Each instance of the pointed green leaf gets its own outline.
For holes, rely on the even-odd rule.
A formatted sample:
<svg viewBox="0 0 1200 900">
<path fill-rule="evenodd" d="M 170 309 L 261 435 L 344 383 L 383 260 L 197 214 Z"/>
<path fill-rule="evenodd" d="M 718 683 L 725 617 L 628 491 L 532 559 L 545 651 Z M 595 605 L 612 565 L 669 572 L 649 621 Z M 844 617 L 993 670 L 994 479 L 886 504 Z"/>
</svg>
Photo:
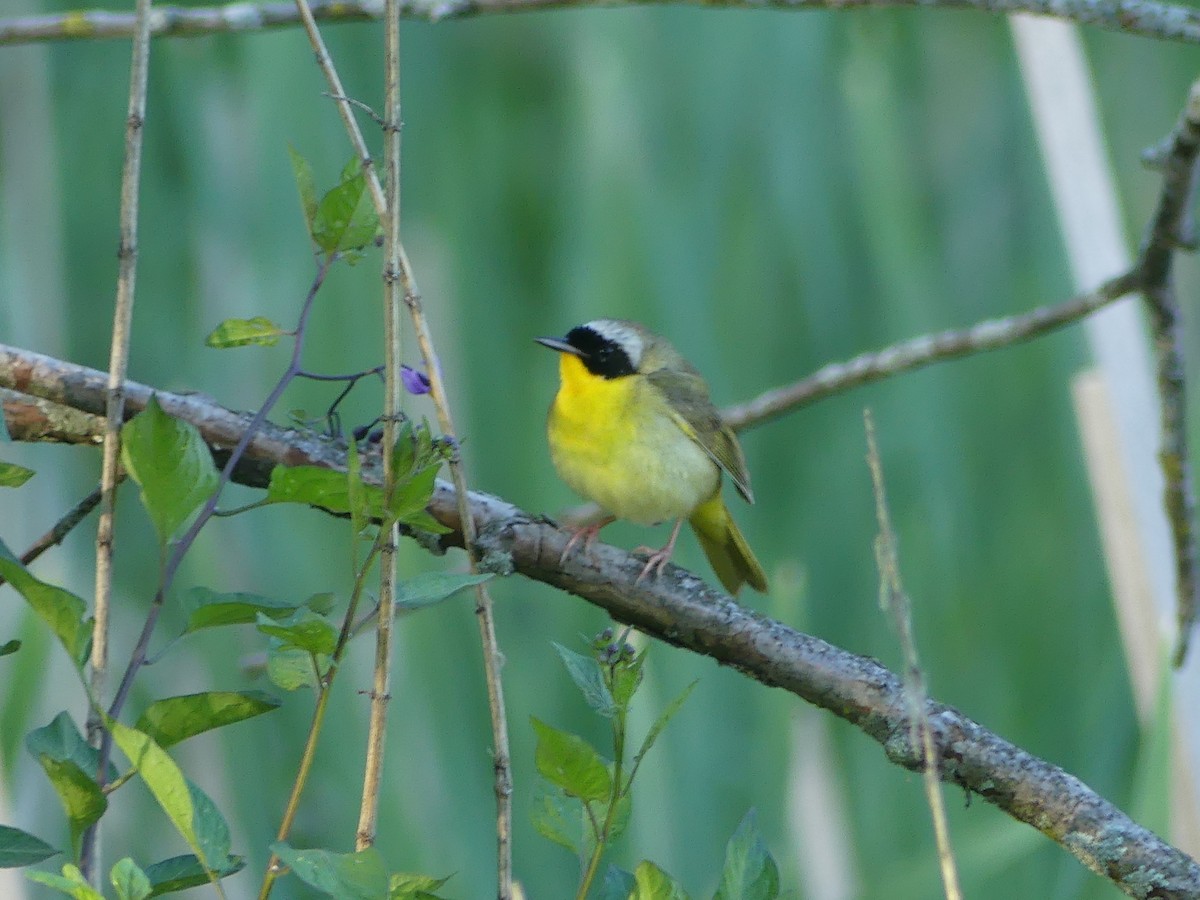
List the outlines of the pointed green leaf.
<svg viewBox="0 0 1200 900">
<path fill-rule="evenodd" d="M 140 488 L 142 502 L 155 526 L 162 544 L 168 543 L 215 490 L 219 478 L 209 450 L 195 426 L 167 415 L 153 396 L 145 409 L 122 428 L 122 462 Z"/>
<path fill-rule="evenodd" d="M 415 514 L 425 512 L 432 497 L 439 468 L 437 465 L 430 465 L 418 470 L 397 485 L 391 506 L 391 513 L 401 524 L 408 524 L 408 518 Z"/>
<path fill-rule="evenodd" d="M 332 654 L 336 646 L 338 634 L 329 621 L 305 607 L 301 607 L 291 615 L 276 622 L 268 617 L 260 614 L 257 624 L 258 631 L 278 639 L 283 647 L 295 647 L 310 653 L 327 655 Z"/>
<path fill-rule="evenodd" d="M 349 492 L 345 473 L 326 468 L 313 466 L 276 466 L 272 471 L 266 497 L 268 503 L 301 503 L 326 509 L 334 513 L 350 513 Z M 374 516 L 378 514 L 382 504 L 372 506 Z"/>
<path fill-rule="evenodd" d="M 55 760 L 72 762 L 89 775 L 95 776 L 99 763 L 99 751 L 88 744 L 68 713 L 63 710 L 49 724 L 28 733 L 25 740 L 26 748 L 35 759 L 45 755 Z M 116 767 L 110 761 L 106 777 L 108 781 L 115 780 L 118 774 Z"/>
<path fill-rule="evenodd" d="M 392 452 L 392 465 L 397 479 L 407 478 L 412 471 L 416 461 L 417 445 L 413 421 L 406 418 L 398 424 L 396 442 Z M 428 430 L 427 424 L 424 428 Z"/>
<path fill-rule="evenodd" d="M 270 848 L 294 874 L 311 887 L 339 900 L 379 900 L 389 895 L 389 878 L 382 858 L 376 849 L 370 848 L 354 853 L 341 854 L 322 849 L 297 850 L 284 843 L 276 843 Z"/>
<path fill-rule="evenodd" d="M 611 694 L 606 684 L 600 667 L 594 658 L 577 653 L 556 642 L 552 642 L 573 681 L 580 690 L 589 706 L 602 716 L 611 718 L 617 710 Z"/>
<path fill-rule="evenodd" d="M 296 182 L 307 232 L 312 236 L 313 228 L 317 207 L 315 180 L 311 164 L 293 148 L 289 145 L 288 150 L 294 176 Z"/>
<path fill-rule="evenodd" d="M 570 796 L 593 801 L 605 799 L 609 796 L 612 786 L 611 776 L 607 766 L 594 748 L 579 736 L 552 727 L 535 717 L 530 718 L 538 739 L 535 754 L 535 762 L 539 773 L 551 783 L 559 787 Z"/>
<path fill-rule="evenodd" d="M 35 836 L 14 827 L 0 825 L 0 868 L 18 868 L 36 864 L 61 852 Z"/>
<path fill-rule="evenodd" d="M 21 641 L 17 639 L 13 639 L 0 645 L 0 657 L 13 654 L 19 650 L 21 646 Z"/>
<path fill-rule="evenodd" d="M 104 900 L 103 895 L 91 887 L 83 876 L 78 867 L 73 864 L 67 864 L 63 866 L 61 876 L 46 872 L 36 871 L 31 871 L 25 874 L 31 880 L 55 889 L 77 900 Z"/>
<path fill-rule="evenodd" d="M 571 835 L 580 829 L 572 826 L 572 822 L 578 818 L 579 806 L 578 801 L 568 799 L 561 791 L 554 789 L 544 789 L 536 799 L 531 814 L 531 821 L 536 831 L 545 838 L 565 848 L 574 855 L 578 855 L 580 851 L 578 840 Z M 575 808 L 569 810 L 568 804 Z"/>
<path fill-rule="evenodd" d="M 20 487 L 34 475 L 35 471 L 16 464 L 0 461 L 0 487 Z"/>
<path fill-rule="evenodd" d="M 596 900 L 627 900 L 631 893 L 635 890 L 636 884 L 633 874 L 610 864 L 607 869 Z"/>
<path fill-rule="evenodd" d="M 404 523 L 409 528 L 434 534 L 448 534 L 453 530 L 440 522 L 431 515 L 428 510 L 423 509 L 405 515 Z"/>
<path fill-rule="evenodd" d="M 319 202 L 313 219 L 312 236 L 318 247 L 328 254 L 360 249 L 373 241 L 379 229 L 379 221 L 363 173 L 358 171 L 325 194 Z"/>
<path fill-rule="evenodd" d="M 312 655 L 296 647 L 283 647 L 274 641 L 268 652 L 267 674 L 272 683 L 283 690 L 292 691 L 305 687 L 317 690 L 320 686 L 320 679 L 328 669 L 329 659 L 325 656 L 318 657 L 317 663 L 320 668 L 320 674 L 315 670 Z"/>
<path fill-rule="evenodd" d="M 33 610 L 50 628 L 60 641 L 77 668 L 81 666 L 90 649 L 92 619 L 85 617 L 86 605 L 82 599 L 63 589 L 38 580 L 13 556 L 4 543 L 0 540 L 0 575 L 27 600 Z"/>
<path fill-rule="evenodd" d="M 276 620 L 291 615 L 298 608 L 298 604 L 250 593 L 234 592 L 216 592 L 204 587 L 193 587 L 185 593 L 182 603 L 187 615 L 187 622 L 184 633 L 189 633 L 206 628 L 226 625 L 255 623 L 259 612 Z"/>
<path fill-rule="evenodd" d="M 279 342 L 279 338 L 289 332 L 268 318 L 258 316 L 248 319 L 234 318 L 226 319 L 216 326 L 205 338 L 205 345 L 210 348 L 225 349 L 251 345 L 260 346 L 274 346 Z"/>
<path fill-rule="evenodd" d="M 644 739 L 642 745 L 634 759 L 632 771 L 636 772 L 638 766 L 657 740 L 669 722 L 681 708 L 698 682 L 697 679 L 688 685 L 659 715 Z"/>
<path fill-rule="evenodd" d="M 611 691 L 615 704 L 622 709 L 628 709 L 633 697 L 642 681 L 646 650 L 643 650 L 631 659 L 623 659 L 615 664 L 612 670 Z"/>
<path fill-rule="evenodd" d="M 73 853 L 78 856 L 82 834 L 91 825 L 98 821 L 107 809 L 107 800 L 93 776 L 71 761 L 56 760 L 47 755 L 42 755 L 38 759 L 58 795 L 68 821 Z"/>
<path fill-rule="evenodd" d="M 314 612 L 324 616 L 329 614 L 332 610 L 335 604 L 336 597 L 333 592 L 319 592 L 313 594 L 303 602 L 303 605 Z"/>
<path fill-rule="evenodd" d="M 473 574 L 465 573 L 427 572 L 402 581 L 397 587 L 396 607 L 404 609 L 412 610 L 435 604 L 447 599 L 465 589 L 487 581 L 494 576 L 489 573 Z"/>
<path fill-rule="evenodd" d="M 264 693 L 256 691 L 240 692 L 211 691 L 162 699 L 152 703 L 141 716 L 136 727 L 156 741 L 164 749 L 200 733 L 260 715 L 278 708 L 280 701 Z"/>
<path fill-rule="evenodd" d="M 197 835 L 193 799 L 187 780 L 170 756 L 146 734 L 109 719 L 107 723 L 117 745 L 129 760 L 132 767 L 136 769 L 162 809 L 204 866 L 209 868 L 224 861 L 221 857 L 210 861 Z"/>
<path fill-rule="evenodd" d="M 450 877 L 436 878 L 424 875 L 405 873 L 392 873 L 389 878 L 388 900 L 440 900 L 433 892 L 440 888 L 448 881 Z"/>
<path fill-rule="evenodd" d="M 686 892 L 663 870 L 649 861 L 642 861 L 636 868 L 634 874 L 634 888 L 628 896 L 630 900 L 688 900 Z"/>
<path fill-rule="evenodd" d="M 190 779 L 185 779 L 192 809 L 192 823 L 197 842 L 202 852 L 198 854 L 201 859 L 207 861 L 209 869 L 218 869 L 230 860 L 231 834 L 226 820 L 210 797 Z"/>
<path fill-rule="evenodd" d="M 126 857 L 117 862 L 113 867 L 110 874 L 110 880 L 117 893 L 118 900 L 144 900 L 151 896 L 152 890 L 151 882 L 145 872 L 133 862 L 131 858 Z"/>
<path fill-rule="evenodd" d="M 777 866 L 757 831 L 755 811 L 751 808 L 743 818 L 727 844 L 725 860 L 720 883 L 714 900 L 775 900 L 779 895 L 779 875 Z"/>
<path fill-rule="evenodd" d="M 151 896 L 157 896 L 207 884 L 211 880 L 196 856 L 189 854 L 167 859 L 148 866 L 145 871 L 153 887 Z M 222 878 L 236 873 L 244 867 L 245 862 L 242 857 L 230 856 L 216 870 L 216 874 Z"/>
</svg>

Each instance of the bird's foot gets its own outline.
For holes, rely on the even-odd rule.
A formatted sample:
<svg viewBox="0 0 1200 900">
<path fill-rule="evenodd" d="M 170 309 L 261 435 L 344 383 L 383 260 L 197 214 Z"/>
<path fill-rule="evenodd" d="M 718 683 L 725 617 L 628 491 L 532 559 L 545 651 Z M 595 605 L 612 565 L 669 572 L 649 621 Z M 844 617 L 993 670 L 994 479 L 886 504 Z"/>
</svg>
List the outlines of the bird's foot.
<svg viewBox="0 0 1200 900">
<path fill-rule="evenodd" d="M 646 563 L 635 581 L 635 586 L 653 570 L 656 577 L 661 576 L 663 569 L 672 556 L 683 519 L 679 519 L 675 524 L 667 544 L 662 549 L 657 549 L 646 546 L 640 546 L 633 551 L 634 555 L 648 554 L 648 558 Z"/>
<path fill-rule="evenodd" d="M 593 546 L 601 529 L 612 522 L 615 518 L 610 516 L 590 525 L 574 530 L 563 549 L 559 561 L 560 566 L 562 565 L 575 547 L 582 541 L 585 554 L 590 554 Z"/>
<path fill-rule="evenodd" d="M 647 555 L 647 561 L 635 581 L 635 585 L 639 583 L 653 571 L 656 578 L 661 576 L 663 569 L 672 556 L 673 547 L 658 549 L 646 546 L 639 546 L 631 552 L 636 555 Z"/>
</svg>

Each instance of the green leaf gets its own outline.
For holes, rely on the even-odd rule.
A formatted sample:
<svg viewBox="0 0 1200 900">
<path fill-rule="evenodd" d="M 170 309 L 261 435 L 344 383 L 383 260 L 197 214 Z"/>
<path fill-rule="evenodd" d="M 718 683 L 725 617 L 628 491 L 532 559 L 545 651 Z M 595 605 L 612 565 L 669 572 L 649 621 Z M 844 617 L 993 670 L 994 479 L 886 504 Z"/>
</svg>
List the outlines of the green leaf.
<svg viewBox="0 0 1200 900">
<path fill-rule="evenodd" d="M 579 736 L 557 729 L 531 716 L 531 721 L 538 738 L 535 754 L 535 762 L 539 773 L 551 783 L 559 787 L 568 795 L 584 800 L 598 801 L 608 798 L 612 788 L 612 778 L 607 766 L 594 748 Z"/>
<path fill-rule="evenodd" d="M 233 592 L 216 592 L 204 587 L 194 587 L 185 593 L 182 604 L 187 613 L 187 622 L 184 633 L 189 633 L 206 628 L 228 625 L 255 623 L 260 613 L 275 619 L 283 618 L 291 614 L 298 608 L 298 604 L 249 593 Z"/>
<path fill-rule="evenodd" d="M 4 543 L 0 540 L 0 575 L 27 600 L 33 610 L 50 628 L 60 641 L 78 670 L 81 666 L 90 649 L 92 619 L 85 617 L 86 605 L 82 599 L 63 589 L 40 581 L 35 577 L 14 557 Z"/>
<path fill-rule="evenodd" d="M 68 895 L 76 900 L 104 900 L 103 895 L 91 887 L 83 876 L 78 867 L 73 864 L 67 864 L 63 866 L 61 876 L 46 872 L 36 871 L 31 871 L 25 874 L 31 880 L 48 886 Z"/>
<path fill-rule="evenodd" d="M 35 471 L 16 464 L 0 461 L 0 487 L 20 487 L 34 475 Z"/>
<path fill-rule="evenodd" d="M 416 462 L 417 444 L 413 422 L 405 417 L 397 426 L 396 443 L 392 452 L 392 463 L 397 479 L 407 478 L 412 471 Z M 424 424 L 423 428 L 427 431 L 428 426 Z"/>
<path fill-rule="evenodd" d="M 635 889 L 636 883 L 633 874 L 610 864 L 607 869 L 598 894 L 595 900 L 626 900 Z"/>
<path fill-rule="evenodd" d="M 757 831 L 755 811 L 751 808 L 743 818 L 726 846 L 725 862 L 719 886 L 714 900 L 775 900 L 779 895 L 779 877 L 778 868 Z"/>
<path fill-rule="evenodd" d="M 85 772 L 94 776 L 99 766 L 99 751 L 87 743 L 69 714 L 63 710 L 49 724 L 28 733 L 25 740 L 26 748 L 34 758 L 48 756 L 55 760 L 72 762 Z M 115 780 L 118 774 L 116 767 L 110 761 L 106 777 L 108 781 Z"/>
<path fill-rule="evenodd" d="M 0 645 L 0 657 L 13 654 L 19 650 L 22 644 L 22 642 L 18 639 L 14 639 Z"/>
<path fill-rule="evenodd" d="M 73 853 L 78 856 L 82 834 L 91 825 L 98 821 L 107 809 L 107 800 L 93 776 L 69 760 L 57 760 L 43 754 L 37 758 L 50 780 L 61 802 L 68 821 Z"/>
<path fill-rule="evenodd" d="M 454 530 L 444 525 L 436 519 L 426 510 L 420 510 L 406 515 L 404 522 L 409 528 L 434 534 L 446 534 Z"/>
<path fill-rule="evenodd" d="M 571 825 L 578 816 L 579 808 L 577 801 L 569 801 L 563 793 L 556 789 L 543 789 L 535 800 L 531 815 L 531 821 L 536 831 L 550 841 L 563 847 L 576 856 L 580 853 L 578 841 L 572 835 L 580 829 Z M 574 809 L 568 809 L 568 802 Z"/>
<path fill-rule="evenodd" d="M 324 618 L 305 607 L 301 607 L 291 615 L 277 622 L 266 616 L 260 614 L 257 625 L 259 631 L 278 639 L 282 648 L 294 647 L 314 654 L 331 655 L 336 647 L 338 631 Z"/>
<path fill-rule="evenodd" d="M 289 144 L 288 150 L 294 176 L 296 182 L 307 232 L 312 236 L 313 226 L 317 208 L 315 180 L 311 164 Z"/>
<path fill-rule="evenodd" d="M 157 896 L 207 884 L 211 879 L 195 855 L 189 854 L 167 859 L 146 867 L 146 874 L 153 886 L 151 896 Z M 215 874 L 222 878 L 236 873 L 244 867 L 245 862 L 242 857 L 230 856 L 216 870 Z"/>
<path fill-rule="evenodd" d="M 248 319 L 234 318 L 226 319 L 215 327 L 205 338 L 205 345 L 210 348 L 225 349 L 251 345 L 260 346 L 275 346 L 281 336 L 290 333 L 266 317 L 258 316 Z"/>
<path fill-rule="evenodd" d="M 687 900 L 687 894 L 665 871 L 649 861 L 642 861 L 636 868 L 634 874 L 634 887 L 628 896 L 629 900 Z"/>
<path fill-rule="evenodd" d="M 131 476 L 140 486 L 142 502 L 155 526 L 162 544 L 168 543 L 215 490 L 219 479 L 210 451 L 194 426 L 167 415 L 153 395 L 145 409 L 122 428 L 122 461 Z"/>
<path fill-rule="evenodd" d="M 198 854 L 201 859 L 208 861 L 208 869 L 217 869 L 230 859 L 231 837 L 229 827 L 226 820 L 210 797 L 191 780 L 185 779 L 193 812 L 192 817 L 193 827 L 197 842 L 202 852 Z"/>
<path fill-rule="evenodd" d="M 644 664 L 647 651 L 643 650 L 631 660 L 622 660 L 616 663 L 612 670 L 611 692 L 615 703 L 620 709 L 628 709 L 633 697 L 642 681 Z"/>
<path fill-rule="evenodd" d="M 118 900 L 145 900 L 152 895 L 152 886 L 150 880 L 142 869 L 135 864 L 131 858 L 126 857 L 117 862 L 113 867 L 110 874 L 110 880 L 117 893 Z"/>
<path fill-rule="evenodd" d="M 397 586 L 396 606 L 403 609 L 412 610 L 435 604 L 447 599 L 465 589 L 487 581 L 494 576 L 489 573 L 474 574 L 464 573 L 427 572 L 402 581 Z"/>
<path fill-rule="evenodd" d="M 556 642 L 552 642 L 573 681 L 580 690 L 589 706 L 602 716 L 610 718 L 614 715 L 617 709 L 612 696 L 605 682 L 601 668 L 594 658 L 577 653 Z"/>
<path fill-rule="evenodd" d="M 36 864 L 61 852 L 35 836 L 14 827 L 0 825 L 0 868 L 18 868 Z"/>
<path fill-rule="evenodd" d="M 631 771 L 636 772 L 641 761 L 650 750 L 657 740 L 669 722 L 681 708 L 698 682 L 698 679 L 690 683 L 659 715 L 644 739 L 642 744 L 634 759 Z"/>
<path fill-rule="evenodd" d="M 379 229 L 379 221 L 361 169 L 326 193 L 319 202 L 313 218 L 312 237 L 319 248 L 329 254 L 360 249 L 373 241 Z"/>
<path fill-rule="evenodd" d="M 272 470 L 265 500 L 269 503 L 299 503 L 320 507 L 334 513 L 350 513 L 350 503 L 346 474 L 329 468 L 311 466 L 277 466 Z M 381 504 L 372 507 L 373 515 L 377 515 L 381 508 Z"/>
<path fill-rule="evenodd" d="M 354 853 L 339 854 L 322 849 L 297 850 L 282 842 L 271 845 L 271 849 L 294 874 L 311 887 L 339 900 L 378 900 L 389 895 L 388 875 L 381 856 L 376 849 L 370 848 Z"/>
<path fill-rule="evenodd" d="M 211 691 L 162 699 L 151 703 L 137 723 L 136 728 L 149 736 L 165 749 L 200 733 L 260 715 L 278 708 L 281 701 L 264 693 L 256 691 L 240 692 Z"/>
<path fill-rule="evenodd" d="M 139 773 L 159 805 L 207 870 L 225 861 L 223 855 L 210 860 L 208 853 L 211 848 L 202 845 L 196 829 L 196 812 L 191 788 L 179 768 L 166 752 L 146 734 L 123 725 L 109 718 L 107 724 L 116 743 Z"/>
<path fill-rule="evenodd" d="M 332 610 L 335 604 L 336 595 L 332 592 L 319 592 L 313 594 L 303 602 L 304 606 L 321 615 L 328 615 Z"/>
<path fill-rule="evenodd" d="M 329 658 L 323 655 L 318 657 L 317 663 L 320 668 L 320 674 L 315 670 L 311 654 L 298 648 L 281 646 L 274 641 L 268 652 L 267 674 L 272 683 L 284 690 L 293 691 L 306 686 L 316 690 L 320 688 L 320 679 L 328 669 Z"/>
<path fill-rule="evenodd" d="M 391 506 L 391 513 L 401 524 L 409 524 L 409 517 L 426 511 L 432 497 L 439 468 L 437 465 L 430 465 L 416 471 L 407 478 L 397 483 Z"/>
<path fill-rule="evenodd" d="M 388 900 L 441 900 L 433 892 L 442 886 L 448 881 L 450 877 L 436 878 L 430 876 L 406 873 L 392 873 L 389 878 Z"/>
</svg>

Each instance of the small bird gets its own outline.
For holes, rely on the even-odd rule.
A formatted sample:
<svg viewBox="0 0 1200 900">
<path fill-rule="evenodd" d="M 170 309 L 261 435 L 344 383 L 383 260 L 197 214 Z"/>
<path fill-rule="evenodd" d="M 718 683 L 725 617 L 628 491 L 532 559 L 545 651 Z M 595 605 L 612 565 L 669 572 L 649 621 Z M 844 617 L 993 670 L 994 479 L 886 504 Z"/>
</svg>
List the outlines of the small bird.
<svg viewBox="0 0 1200 900">
<path fill-rule="evenodd" d="M 734 595 L 745 582 L 760 593 L 768 590 L 765 574 L 721 498 L 721 472 L 728 474 L 741 496 L 754 503 L 743 452 L 732 430 L 721 420 L 702 375 L 664 339 L 632 320 L 598 319 L 571 329 L 564 338 L 536 338 L 537 342 L 560 353 L 560 387 L 549 411 L 547 426 L 551 456 L 558 473 L 574 491 L 599 505 L 607 515 L 602 521 L 576 532 L 564 550 L 563 559 L 582 538 L 589 549 L 600 529 L 619 517 L 645 526 L 675 519 L 669 540 L 662 549 L 639 547 L 635 552 L 650 554 L 638 580 L 653 572 L 659 575 L 672 554 L 683 520 L 688 520 L 720 581 Z"/>
</svg>

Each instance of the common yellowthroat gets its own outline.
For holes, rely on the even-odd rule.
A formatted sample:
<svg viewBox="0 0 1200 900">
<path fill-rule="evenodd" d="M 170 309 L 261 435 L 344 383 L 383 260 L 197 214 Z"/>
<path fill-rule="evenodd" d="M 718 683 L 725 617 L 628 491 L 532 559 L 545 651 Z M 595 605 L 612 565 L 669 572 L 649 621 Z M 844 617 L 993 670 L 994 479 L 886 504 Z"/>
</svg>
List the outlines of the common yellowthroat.
<svg viewBox="0 0 1200 900">
<path fill-rule="evenodd" d="M 689 521 L 722 585 L 734 595 L 744 583 L 761 592 L 768 590 L 765 574 L 721 498 L 721 472 L 728 474 L 741 496 L 754 503 L 743 452 L 732 430 L 722 422 L 703 377 L 665 339 L 628 320 L 598 319 L 571 329 L 564 338 L 536 338 L 537 342 L 560 353 L 560 387 L 548 414 L 548 436 L 552 460 L 559 474 L 573 490 L 602 507 L 608 517 L 576 533 L 568 543 L 563 557 L 582 539 L 587 549 L 601 528 L 618 517 L 645 525 L 676 520 L 668 542 L 660 551 L 643 546 L 636 551 L 650 554 L 638 580 L 653 571 L 659 574 L 672 555 L 683 520 Z"/>
</svg>

